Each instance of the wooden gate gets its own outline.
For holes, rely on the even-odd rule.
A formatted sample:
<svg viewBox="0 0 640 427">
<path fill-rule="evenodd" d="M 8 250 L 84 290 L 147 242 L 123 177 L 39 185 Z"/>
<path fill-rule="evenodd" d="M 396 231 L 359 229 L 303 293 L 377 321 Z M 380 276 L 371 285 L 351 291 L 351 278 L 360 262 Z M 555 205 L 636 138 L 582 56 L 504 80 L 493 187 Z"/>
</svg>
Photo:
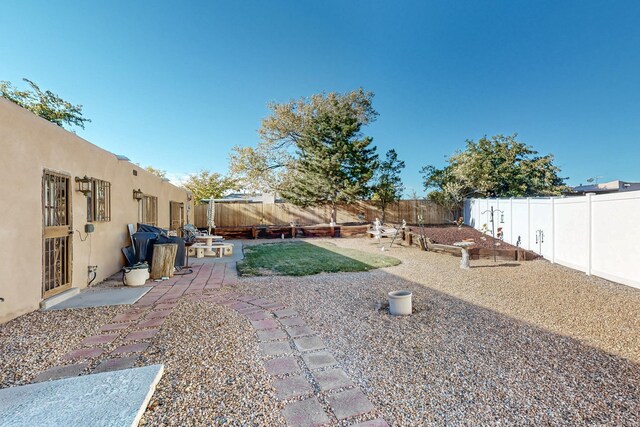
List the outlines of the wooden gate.
<svg viewBox="0 0 640 427">
<path fill-rule="evenodd" d="M 42 192 L 43 216 L 43 298 L 47 298 L 71 287 L 71 265 L 72 243 L 71 196 L 70 177 L 65 175 L 45 170 L 43 176 Z"/>
<path fill-rule="evenodd" d="M 184 225 L 184 203 L 171 201 L 170 204 L 170 230 L 178 231 L 178 233 L 181 233 L 181 229 Z"/>
</svg>

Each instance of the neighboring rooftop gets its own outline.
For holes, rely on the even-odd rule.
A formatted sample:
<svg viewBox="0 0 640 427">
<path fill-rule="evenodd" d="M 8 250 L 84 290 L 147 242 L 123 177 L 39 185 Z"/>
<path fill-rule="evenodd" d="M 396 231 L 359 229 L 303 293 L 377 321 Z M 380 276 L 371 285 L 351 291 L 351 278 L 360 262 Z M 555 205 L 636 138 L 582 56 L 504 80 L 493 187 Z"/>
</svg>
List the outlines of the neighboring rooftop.
<svg viewBox="0 0 640 427">
<path fill-rule="evenodd" d="M 608 182 L 584 185 L 580 185 L 573 188 L 573 195 L 582 195 L 588 193 L 596 193 L 600 194 L 616 192 L 631 191 L 635 191 L 640 190 L 640 182 L 629 182 L 618 180 Z"/>
</svg>

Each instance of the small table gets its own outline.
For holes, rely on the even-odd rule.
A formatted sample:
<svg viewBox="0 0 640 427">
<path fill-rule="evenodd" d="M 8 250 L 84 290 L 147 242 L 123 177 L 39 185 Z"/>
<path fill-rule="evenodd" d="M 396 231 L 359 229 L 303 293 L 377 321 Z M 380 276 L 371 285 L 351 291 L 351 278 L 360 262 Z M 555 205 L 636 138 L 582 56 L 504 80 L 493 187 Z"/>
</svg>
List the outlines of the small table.
<svg viewBox="0 0 640 427">
<path fill-rule="evenodd" d="M 196 241 L 204 241 L 206 242 L 205 246 L 212 246 L 214 240 L 218 241 L 222 241 L 224 239 L 222 236 L 210 235 L 205 235 L 201 236 L 197 236 L 195 237 Z M 206 249 L 205 254 L 205 256 L 215 256 L 214 252 L 210 249 Z"/>
<path fill-rule="evenodd" d="M 460 247 L 462 252 L 462 258 L 460 264 L 460 268 L 463 269 L 469 269 L 470 267 L 470 261 L 468 249 L 471 245 L 472 246 L 476 244 L 473 242 L 457 242 L 453 244 L 455 245 L 454 246 Z"/>
</svg>

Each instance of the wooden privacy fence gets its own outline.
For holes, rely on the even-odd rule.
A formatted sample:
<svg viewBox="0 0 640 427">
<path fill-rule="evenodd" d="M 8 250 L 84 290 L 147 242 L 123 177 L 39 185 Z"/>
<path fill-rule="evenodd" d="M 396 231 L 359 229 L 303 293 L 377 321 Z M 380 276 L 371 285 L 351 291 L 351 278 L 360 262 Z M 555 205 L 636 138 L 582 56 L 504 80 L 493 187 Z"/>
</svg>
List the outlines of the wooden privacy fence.
<svg viewBox="0 0 640 427">
<path fill-rule="evenodd" d="M 330 207 L 301 208 L 289 203 L 280 203 L 268 204 L 260 203 L 232 202 L 230 203 L 215 203 L 215 221 L 216 227 L 229 227 L 285 225 L 295 222 L 300 225 L 307 225 L 328 224 L 330 220 Z M 424 224 L 441 224 L 450 223 L 450 213 L 435 203 L 423 200 L 402 200 L 386 208 L 385 223 L 401 223 L 403 219 L 410 224 L 418 224 L 417 215 L 422 214 Z M 369 202 L 358 202 L 352 205 L 337 207 L 337 223 L 342 224 L 347 223 L 370 222 L 382 217 L 382 211 Z M 196 205 L 194 209 L 194 226 L 201 228 L 207 228 L 207 205 Z"/>
</svg>

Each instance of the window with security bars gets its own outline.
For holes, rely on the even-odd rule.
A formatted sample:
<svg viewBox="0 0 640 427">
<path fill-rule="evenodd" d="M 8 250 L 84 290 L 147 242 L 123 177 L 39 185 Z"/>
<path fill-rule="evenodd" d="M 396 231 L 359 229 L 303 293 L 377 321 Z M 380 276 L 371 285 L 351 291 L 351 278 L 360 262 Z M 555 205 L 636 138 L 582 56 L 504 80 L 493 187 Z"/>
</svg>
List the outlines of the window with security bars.
<svg viewBox="0 0 640 427">
<path fill-rule="evenodd" d="M 110 215 L 110 205 L 111 185 L 109 182 L 93 178 L 92 181 L 92 190 L 87 197 L 87 222 L 106 222 L 111 220 Z"/>
<path fill-rule="evenodd" d="M 140 223 L 154 226 L 158 226 L 158 218 L 157 201 L 157 197 L 148 195 L 143 195 L 142 201 L 140 205 L 140 211 L 139 215 Z"/>
</svg>

